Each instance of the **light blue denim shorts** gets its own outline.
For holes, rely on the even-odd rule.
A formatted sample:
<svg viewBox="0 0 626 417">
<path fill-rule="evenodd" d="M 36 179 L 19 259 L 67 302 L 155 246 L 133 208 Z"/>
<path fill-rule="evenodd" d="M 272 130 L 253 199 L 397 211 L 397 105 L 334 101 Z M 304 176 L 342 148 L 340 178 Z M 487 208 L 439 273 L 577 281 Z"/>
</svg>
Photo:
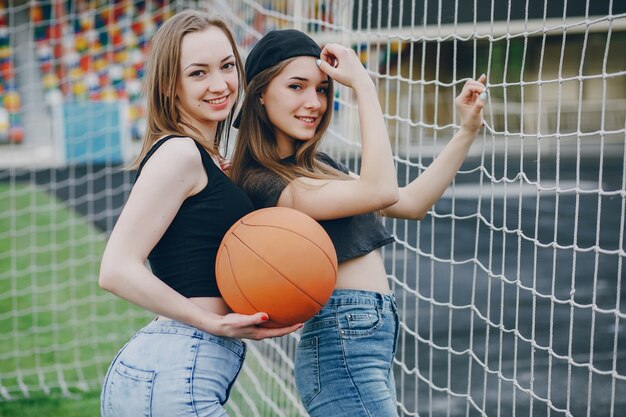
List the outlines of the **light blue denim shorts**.
<svg viewBox="0 0 626 417">
<path fill-rule="evenodd" d="M 152 322 L 138 332 L 120 351 L 110 366 L 104 381 L 101 397 L 101 414 L 105 417 L 142 417 L 227 416 L 223 406 L 227 400 L 232 386 L 242 366 L 246 350 L 245 344 L 240 340 L 216 336 L 176 321 L 160 320 Z"/>
<path fill-rule="evenodd" d="M 397 307 L 393 296 L 368 291 L 350 290 L 335 290 L 326 306 L 304 325 L 299 343 L 296 350 L 295 367 L 296 385 L 305 408 L 312 417 L 366 416 L 379 417 L 397 416 L 395 385 L 392 369 L 398 335 L 398 324 Z"/>
</svg>

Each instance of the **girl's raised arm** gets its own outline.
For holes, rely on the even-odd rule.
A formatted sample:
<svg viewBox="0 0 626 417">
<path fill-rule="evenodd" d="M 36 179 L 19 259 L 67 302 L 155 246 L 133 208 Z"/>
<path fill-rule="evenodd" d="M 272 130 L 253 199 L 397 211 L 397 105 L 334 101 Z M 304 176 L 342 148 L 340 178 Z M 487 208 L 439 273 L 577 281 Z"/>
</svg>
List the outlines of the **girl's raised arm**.
<svg viewBox="0 0 626 417">
<path fill-rule="evenodd" d="M 437 157 L 423 173 L 405 187 L 400 188 L 398 202 L 384 209 L 383 214 L 389 217 L 413 219 L 422 219 L 445 191 L 450 184 L 464 160 L 483 123 L 482 110 L 484 103 L 479 97 L 485 90 L 484 83 L 487 77 L 483 74 L 478 80 L 468 80 L 455 102 L 461 121 L 461 127 Z"/>
<path fill-rule="evenodd" d="M 398 198 L 398 191 L 396 175 L 389 138 L 374 83 L 353 50 L 336 44 L 328 44 L 323 48 L 318 67 L 336 81 L 352 89 L 356 96 L 359 114 L 362 149 L 360 178 L 353 180 L 320 180 L 308 178 L 299 178 L 291 182 L 281 195 L 277 205 L 295 208 L 319 220 L 338 218 L 379 210 L 396 202 Z"/>
</svg>

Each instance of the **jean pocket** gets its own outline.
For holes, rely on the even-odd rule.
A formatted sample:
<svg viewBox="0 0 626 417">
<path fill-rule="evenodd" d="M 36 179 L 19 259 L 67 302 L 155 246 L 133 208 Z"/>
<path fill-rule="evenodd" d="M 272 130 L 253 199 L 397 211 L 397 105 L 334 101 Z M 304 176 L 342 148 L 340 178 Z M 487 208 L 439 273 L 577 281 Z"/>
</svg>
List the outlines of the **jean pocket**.
<svg viewBox="0 0 626 417">
<path fill-rule="evenodd" d="M 321 388 L 320 384 L 319 365 L 318 338 L 313 337 L 308 339 L 300 340 L 296 350 L 295 365 L 295 380 L 297 388 L 303 403 L 307 406 L 320 392 Z"/>
<path fill-rule="evenodd" d="M 105 395 L 106 401 L 103 408 L 106 412 L 105 416 L 114 416 L 118 417 L 127 416 L 144 416 L 149 417 L 151 414 L 152 392 L 153 384 L 155 375 L 155 371 L 140 370 L 127 365 L 120 361 L 116 364 L 109 377 L 107 383 Z"/>
<path fill-rule="evenodd" d="M 372 306 L 364 305 L 366 306 L 350 306 L 339 312 L 339 325 L 341 337 L 346 338 L 362 337 L 371 335 L 377 331 L 382 325 L 382 315 L 379 308 Z"/>
</svg>

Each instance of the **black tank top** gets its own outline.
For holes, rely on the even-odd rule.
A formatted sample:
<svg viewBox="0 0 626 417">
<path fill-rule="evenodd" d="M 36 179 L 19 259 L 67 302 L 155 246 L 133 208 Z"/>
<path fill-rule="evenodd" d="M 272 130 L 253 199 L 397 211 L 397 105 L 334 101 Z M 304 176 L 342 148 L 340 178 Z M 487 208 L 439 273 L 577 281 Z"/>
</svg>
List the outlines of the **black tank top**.
<svg viewBox="0 0 626 417">
<path fill-rule="evenodd" d="M 185 297 L 211 297 L 220 296 L 215 277 L 215 265 L 217 250 L 226 231 L 239 219 L 253 210 L 253 205 L 244 192 L 235 185 L 230 180 L 213 161 L 210 155 L 199 143 L 195 142 L 201 156 L 208 180 L 206 187 L 198 193 L 186 199 L 162 237 L 148 256 L 149 263 L 153 273 L 164 282 Z M 144 165 L 159 147 L 176 136 L 167 136 L 154 144 L 140 164 L 135 180 L 139 176 Z"/>
</svg>

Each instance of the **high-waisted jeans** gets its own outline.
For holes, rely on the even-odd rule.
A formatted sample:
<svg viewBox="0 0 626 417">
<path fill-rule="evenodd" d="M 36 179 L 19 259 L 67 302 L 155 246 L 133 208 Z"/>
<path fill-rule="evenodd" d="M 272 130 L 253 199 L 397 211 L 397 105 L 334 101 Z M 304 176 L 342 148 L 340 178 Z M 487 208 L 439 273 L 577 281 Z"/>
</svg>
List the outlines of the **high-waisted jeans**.
<svg viewBox="0 0 626 417">
<path fill-rule="evenodd" d="M 179 322 L 166 320 L 152 322 L 137 333 L 120 351 L 110 366 L 104 382 L 101 398 L 101 414 L 105 417 L 142 417 L 227 416 L 223 406 L 227 400 L 232 386 L 242 366 L 246 350 L 245 344 L 240 340 L 216 336 Z"/>
<path fill-rule="evenodd" d="M 307 412 L 313 417 L 342 416 L 356 417 L 363 416 L 380 417 L 397 416 L 396 392 L 392 368 L 397 342 L 399 324 L 394 296 L 367 291 L 349 290 L 335 290 L 329 301 L 317 315 L 305 323 L 296 352 L 295 367 L 296 385 Z"/>
</svg>

